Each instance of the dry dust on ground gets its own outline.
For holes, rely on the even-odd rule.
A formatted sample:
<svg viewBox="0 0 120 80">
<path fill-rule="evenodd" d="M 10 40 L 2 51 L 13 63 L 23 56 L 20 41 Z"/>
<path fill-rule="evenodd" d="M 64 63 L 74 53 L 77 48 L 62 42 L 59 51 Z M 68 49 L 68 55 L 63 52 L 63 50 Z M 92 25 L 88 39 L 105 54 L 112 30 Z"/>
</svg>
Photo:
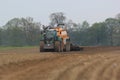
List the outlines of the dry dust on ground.
<svg viewBox="0 0 120 80">
<path fill-rule="evenodd" d="M 83 51 L 79 51 L 75 52 L 76 51 L 59 53 L 53 52 L 46 52 L 40 53 L 38 48 L 36 47 L 33 48 L 27 48 L 8 50 L 3 51 L 5 50 L 0 51 L 0 80 L 120 80 L 120 47 L 85 47 Z"/>
</svg>

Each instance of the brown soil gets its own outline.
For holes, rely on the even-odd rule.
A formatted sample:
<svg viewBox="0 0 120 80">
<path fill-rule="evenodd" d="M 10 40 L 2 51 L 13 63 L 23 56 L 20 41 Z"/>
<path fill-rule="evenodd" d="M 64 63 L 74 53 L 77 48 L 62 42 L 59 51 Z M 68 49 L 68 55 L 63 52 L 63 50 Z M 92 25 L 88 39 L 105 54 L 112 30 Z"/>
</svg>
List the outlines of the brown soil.
<svg viewBox="0 0 120 80">
<path fill-rule="evenodd" d="M 5 50 L 0 51 L 0 80 L 120 80 L 120 47 L 84 47 L 84 50 L 82 51 L 63 52 L 62 53 L 52 52 L 46 52 L 40 53 L 38 48 L 36 47 L 32 48 L 24 48 L 12 50 Z"/>
</svg>

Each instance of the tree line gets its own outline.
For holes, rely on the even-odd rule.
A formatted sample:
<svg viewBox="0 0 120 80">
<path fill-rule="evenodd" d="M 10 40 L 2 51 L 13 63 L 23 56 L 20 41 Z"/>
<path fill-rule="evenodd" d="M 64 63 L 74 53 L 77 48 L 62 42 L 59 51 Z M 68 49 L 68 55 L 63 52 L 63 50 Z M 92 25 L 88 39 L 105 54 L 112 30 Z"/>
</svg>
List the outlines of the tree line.
<svg viewBox="0 0 120 80">
<path fill-rule="evenodd" d="M 49 26 L 55 26 L 57 24 L 65 24 L 65 27 L 68 31 L 72 43 L 81 45 L 82 46 L 120 46 L 120 14 L 116 15 L 116 17 L 114 18 L 107 18 L 105 21 L 101 22 L 97 22 L 92 25 L 88 25 L 90 24 L 86 21 L 85 21 L 82 23 L 76 23 L 71 20 L 67 20 L 66 16 L 61 12 L 57 12 L 59 13 L 52 13 L 50 16 L 50 22 Z M 40 37 L 41 36 L 40 34 L 42 30 L 42 24 L 39 22 L 34 22 L 33 18 L 29 17 L 27 18 L 15 18 L 7 22 L 4 26 L 0 27 L 0 46 L 28 46 L 39 45 Z"/>
<path fill-rule="evenodd" d="M 73 40 L 72 41 L 76 42 L 76 44 L 84 45 L 88 46 L 86 45 L 95 46 L 120 46 L 120 14 L 115 17 L 117 18 L 108 18 L 103 22 L 95 23 L 92 25 L 90 27 L 87 21 L 84 21 L 82 25 L 78 24 L 75 24 L 76 28 L 76 30 L 75 31 L 71 31 L 70 35 L 71 35 Z"/>
<path fill-rule="evenodd" d="M 4 26 L 0 28 L 0 45 L 3 46 L 26 46 L 35 45 L 39 44 L 40 37 L 40 33 L 41 29 L 40 28 L 41 24 L 39 22 L 35 22 L 34 23 L 33 18 L 29 17 L 27 18 L 15 18 L 7 22 L 5 26 L 4 24 Z"/>
</svg>

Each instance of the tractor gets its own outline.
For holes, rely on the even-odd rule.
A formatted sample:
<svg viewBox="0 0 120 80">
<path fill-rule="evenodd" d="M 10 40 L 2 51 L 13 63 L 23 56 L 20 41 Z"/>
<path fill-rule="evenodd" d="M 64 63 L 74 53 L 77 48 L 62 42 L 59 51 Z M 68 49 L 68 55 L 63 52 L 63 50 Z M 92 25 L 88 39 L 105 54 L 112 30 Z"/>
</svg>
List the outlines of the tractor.
<svg viewBox="0 0 120 80">
<path fill-rule="evenodd" d="M 40 47 L 40 52 L 44 52 L 48 50 L 48 51 L 52 50 L 56 52 L 63 52 L 64 51 L 69 52 L 71 49 L 70 37 L 68 35 L 67 30 L 64 29 L 58 25 L 57 27 L 53 28 L 47 27 L 42 29 L 44 30 L 41 32 Z"/>
</svg>

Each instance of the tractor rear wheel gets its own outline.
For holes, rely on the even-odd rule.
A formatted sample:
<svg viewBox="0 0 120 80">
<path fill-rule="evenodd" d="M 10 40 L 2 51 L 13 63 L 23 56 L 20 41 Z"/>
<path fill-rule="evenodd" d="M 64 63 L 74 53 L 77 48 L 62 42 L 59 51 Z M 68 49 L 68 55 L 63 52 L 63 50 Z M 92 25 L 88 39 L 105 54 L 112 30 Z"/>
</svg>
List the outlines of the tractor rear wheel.
<svg viewBox="0 0 120 80">
<path fill-rule="evenodd" d="M 66 52 L 69 52 L 70 50 L 70 41 L 67 41 L 66 44 Z"/>
<path fill-rule="evenodd" d="M 61 45 L 60 41 L 55 41 L 55 50 L 56 52 L 60 52 L 61 50 Z"/>
</svg>

